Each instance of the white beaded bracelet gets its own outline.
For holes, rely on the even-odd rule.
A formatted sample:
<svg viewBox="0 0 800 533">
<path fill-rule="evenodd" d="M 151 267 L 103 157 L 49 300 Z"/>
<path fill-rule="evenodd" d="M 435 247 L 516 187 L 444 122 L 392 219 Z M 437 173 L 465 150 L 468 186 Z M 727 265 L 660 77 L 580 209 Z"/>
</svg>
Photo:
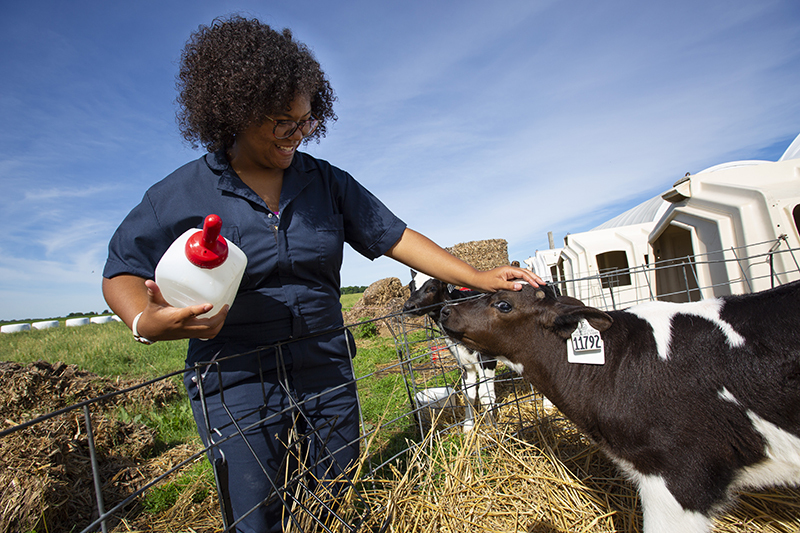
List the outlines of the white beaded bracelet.
<svg viewBox="0 0 800 533">
<path fill-rule="evenodd" d="M 139 335 L 137 325 L 138 327 L 138 322 L 143 313 L 144 312 L 139 312 L 134 319 L 131 327 L 134 339 L 139 342 L 146 345 L 151 345 L 157 341 L 152 341 L 146 338 Z"/>
</svg>

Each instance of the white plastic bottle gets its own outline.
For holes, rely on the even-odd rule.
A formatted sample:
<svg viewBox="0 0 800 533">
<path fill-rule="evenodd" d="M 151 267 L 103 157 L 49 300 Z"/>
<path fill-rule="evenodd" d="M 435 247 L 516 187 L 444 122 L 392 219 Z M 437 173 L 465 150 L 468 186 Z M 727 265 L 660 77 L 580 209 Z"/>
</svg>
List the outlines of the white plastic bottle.
<svg viewBox="0 0 800 533">
<path fill-rule="evenodd" d="M 219 216 L 210 213 L 205 219 L 203 229 L 190 229 L 176 239 L 161 258 L 155 270 L 155 281 L 167 302 L 172 306 L 179 307 L 208 303 L 213 305 L 212 310 L 199 316 L 203 317 L 216 315 L 225 304 L 232 305 L 241 281 L 247 262 L 246 256 L 235 244 L 227 242 L 220 234 L 222 222 Z"/>
</svg>

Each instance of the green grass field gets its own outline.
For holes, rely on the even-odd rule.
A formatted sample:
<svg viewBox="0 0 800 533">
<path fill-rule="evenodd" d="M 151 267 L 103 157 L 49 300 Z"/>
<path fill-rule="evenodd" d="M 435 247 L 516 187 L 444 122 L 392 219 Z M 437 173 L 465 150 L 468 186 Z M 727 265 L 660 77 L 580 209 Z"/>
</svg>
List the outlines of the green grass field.
<svg viewBox="0 0 800 533">
<path fill-rule="evenodd" d="M 161 342 L 147 347 L 133 340 L 129 329 L 122 323 L 93 324 L 77 327 L 63 327 L 63 321 L 59 328 L 4 334 L 0 335 L 0 360 L 27 363 L 39 360 L 72 364 L 103 377 L 140 378 L 150 379 L 183 369 L 188 340 Z M 396 416 L 397 412 L 386 412 L 386 406 L 395 404 L 391 399 L 392 391 L 402 388 L 402 377 L 397 373 L 379 377 L 367 377 L 359 381 L 365 418 L 374 424 L 383 416 Z M 368 376 L 380 365 L 395 361 L 397 357 L 392 339 L 384 337 L 357 339 L 358 354 L 354 362 L 357 377 Z M 352 307 L 362 294 L 349 294 L 342 297 L 343 308 Z M 406 398 L 404 389 L 394 395 L 402 399 Z"/>
<path fill-rule="evenodd" d="M 65 327 L 63 318 L 59 328 L 0 334 L 0 360 L 25 364 L 40 360 L 70 364 L 104 378 L 152 379 L 183 369 L 188 340 L 161 342 L 147 347 L 134 341 L 128 328 L 122 323 L 91 324 L 78 327 Z M 380 456 L 389 457 L 407 446 L 406 438 L 412 438 L 415 428 L 411 417 L 401 418 L 410 409 L 402 373 L 396 372 L 373 373 L 378 369 L 397 361 L 395 343 L 391 337 L 369 336 L 356 339 L 358 351 L 354 361 L 364 422 L 365 433 L 375 430 L 388 421 L 400 417 L 401 421 L 387 430 L 379 432 L 371 447 Z M 150 411 L 131 404 L 117 409 L 115 416 L 122 421 L 142 423 L 156 430 L 160 451 L 185 443 L 200 443 L 185 393 L 180 385 L 181 397 L 165 406 Z M 147 512 L 157 512 L 169 507 L 184 487 L 195 482 L 198 475 L 206 477 L 206 482 L 213 486 L 211 470 L 207 466 L 189 469 L 174 481 L 149 492 L 143 504 Z M 343 308 L 352 307 L 362 294 L 349 294 L 342 297 Z"/>
<path fill-rule="evenodd" d="M 343 309 L 346 310 L 352 308 L 355 303 L 359 300 L 363 293 L 355 293 L 353 294 L 343 294 L 340 299 Z"/>
<path fill-rule="evenodd" d="M 108 377 L 152 378 L 182 369 L 189 340 L 160 342 L 148 347 L 133 341 L 130 331 L 123 323 L 92 324 L 78 327 L 65 327 L 63 317 L 58 328 L 35 330 L 0 335 L 0 360 L 26 363 L 41 360 L 74 364 L 84 370 Z M 358 293 L 342 295 L 341 301 L 344 309 L 351 308 L 362 295 Z M 376 348 L 371 343 L 367 348 L 359 348 L 368 352 Z"/>
<path fill-rule="evenodd" d="M 93 324 L 77 327 L 61 327 L 0 335 L 0 360 L 26 363 L 41 360 L 74 364 L 82 369 L 102 376 L 131 378 L 156 377 L 182 368 L 188 344 L 187 340 L 163 342 L 148 346 L 135 342 L 127 326 L 119 321 L 105 324 Z"/>
</svg>

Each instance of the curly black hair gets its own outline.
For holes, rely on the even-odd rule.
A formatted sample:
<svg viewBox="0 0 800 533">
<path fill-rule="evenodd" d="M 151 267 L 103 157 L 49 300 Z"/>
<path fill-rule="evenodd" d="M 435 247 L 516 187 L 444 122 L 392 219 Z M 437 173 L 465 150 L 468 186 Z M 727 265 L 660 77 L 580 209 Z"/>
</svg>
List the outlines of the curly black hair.
<svg viewBox="0 0 800 533">
<path fill-rule="evenodd" d="M 336 120 L 332 105 L 336 98 L 328 80 L 312 53 L 304 44 L 294 40 L 288 27 L 280 33 L 257 20 L 234 15 L 226 19 L 215 19 L 210 26 L 201 26 L 191 35 L 182 52 L 180 68 L 176 83 L 179 92 L 177 120 L 182 136 L 195 147 L 202 145 L 210 152 L 231 147 L 236 134 L 255 124 L 265 122 L 266 116 L 286 110 L 297 95 L 310 96 L 312 114 L 320 121 L 317 129 L 303 141 L 325 137 L 327 122 Z"/>
</svg>

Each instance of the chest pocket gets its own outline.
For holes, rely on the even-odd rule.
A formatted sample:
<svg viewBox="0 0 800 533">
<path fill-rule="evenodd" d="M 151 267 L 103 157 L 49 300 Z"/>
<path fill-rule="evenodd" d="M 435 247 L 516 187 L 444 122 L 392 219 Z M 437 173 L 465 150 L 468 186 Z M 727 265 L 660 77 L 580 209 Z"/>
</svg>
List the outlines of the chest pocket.
<svg viewBox="0 0 800 533">
<path fill-rule="evenodd" d="M 316 237 L 318 257 L 321 266 L 327 269 L 333 268 L 338 272 L 343 260 L 344 230 L 344 219 L 342 214 L 337 214 L 322 218 L 316 221 Z"/>
</svg>

